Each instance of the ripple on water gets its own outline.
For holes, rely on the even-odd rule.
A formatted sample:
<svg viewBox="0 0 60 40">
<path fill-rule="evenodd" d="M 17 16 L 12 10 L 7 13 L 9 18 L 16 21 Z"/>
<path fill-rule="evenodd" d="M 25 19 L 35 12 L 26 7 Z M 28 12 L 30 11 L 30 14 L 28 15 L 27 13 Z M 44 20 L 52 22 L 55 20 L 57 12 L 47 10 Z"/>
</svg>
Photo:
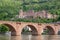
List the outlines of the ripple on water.
<svg viewBox="0 0 60 40">
<path fill-rule="evenodd" d="M 0 35 L 0 40 L 60 40 L 60 35 L 40 35 L 36 36 L 30 35 L 26 35 L 14 36 L 10 36 L 4 35 Z"/>
</svg>

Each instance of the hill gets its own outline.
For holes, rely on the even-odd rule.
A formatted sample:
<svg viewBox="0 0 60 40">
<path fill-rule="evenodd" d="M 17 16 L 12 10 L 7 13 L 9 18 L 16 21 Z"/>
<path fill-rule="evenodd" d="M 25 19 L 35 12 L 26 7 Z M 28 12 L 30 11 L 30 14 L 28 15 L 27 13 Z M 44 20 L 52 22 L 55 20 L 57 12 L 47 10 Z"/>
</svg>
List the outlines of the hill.
<svg viewBox="0 0 60 40">
<path fill-rule="evenodd" d="M 0 20 L 12 20 L 13 18 L 14 21 L 18 20 L 16 21 L 21 21 L 21 19 L 17 20 L 19 19 L 15 19 L 16 15 L 18 15 L 20 10 L 21 9 L 25 11 L 33 9 L 34 11 L 45 10 L 46 10 L 52 14 L 54 14 L 59 15 L 58 19 L 57 17 L 55 21 L 60 21 L 60 0 L 0 0 Z M 26 21 L 25 18 L 24 20 Z M 40 18 L 39 20 L 41 20 Z M 45 20 L 47 20 L 46 18 Z M 49 20 L 51 20 L 50 18 Z M 37 20 L 37 19 L 36 18 L 36 20 Z"/>
</svg>

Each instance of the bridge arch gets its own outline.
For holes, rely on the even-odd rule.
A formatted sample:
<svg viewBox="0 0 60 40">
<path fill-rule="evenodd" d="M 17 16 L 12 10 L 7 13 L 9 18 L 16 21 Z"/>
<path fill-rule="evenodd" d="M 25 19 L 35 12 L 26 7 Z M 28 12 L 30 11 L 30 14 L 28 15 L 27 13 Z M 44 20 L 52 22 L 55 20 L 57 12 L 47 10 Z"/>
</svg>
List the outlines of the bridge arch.
<svg viewBox="0 0 60 40">
<path fill-rule="evenodd" d="M 10 24 L 6 23 L 8 24 L 5 23 L 4 23 L 0 24 L 0 25 L 4 25 L 8 27 L 9 29 L 10 32 L 11 30 L 11 35 L 14 36 L 12 35 L 16 35 L 16 30 L 14 26 Z"/>
<path fill-rule="evenodd" d="M 32 33 L 30 34 L 35 35 L 39 34 L 38 33 L 38 31 L 37 27 L 33 26 L 35 25 L 28 25 L 30 24 L 26 25 L 23 27 L 22 26 L 21 32 L 22 34 L 23 29 L 27 26 L 31 28 L 32 32 L 31 30 Z"/>
<path fill-rule="evenodd" d="M 43 28 L 43 32 L 46 32 L 48 36 L 49 35 L 54 35 L 55 34 L 55 30 L 54 27 L 50 26 L 46 26 Z"/>
</svg>

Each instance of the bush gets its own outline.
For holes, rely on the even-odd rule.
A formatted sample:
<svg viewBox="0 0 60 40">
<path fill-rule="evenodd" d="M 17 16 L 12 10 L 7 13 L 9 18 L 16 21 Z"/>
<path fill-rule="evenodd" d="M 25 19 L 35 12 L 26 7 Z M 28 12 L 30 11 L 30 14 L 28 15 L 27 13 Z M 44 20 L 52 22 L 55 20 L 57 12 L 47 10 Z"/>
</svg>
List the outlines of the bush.
<svg viewBox="0 0 60 40">
<path fill-rule="evenodd" d="M 0 33 L 4 33 L 10 30 L 9 29 L 8 27 L 4 25 L 0 25 Z"/>
</svg>

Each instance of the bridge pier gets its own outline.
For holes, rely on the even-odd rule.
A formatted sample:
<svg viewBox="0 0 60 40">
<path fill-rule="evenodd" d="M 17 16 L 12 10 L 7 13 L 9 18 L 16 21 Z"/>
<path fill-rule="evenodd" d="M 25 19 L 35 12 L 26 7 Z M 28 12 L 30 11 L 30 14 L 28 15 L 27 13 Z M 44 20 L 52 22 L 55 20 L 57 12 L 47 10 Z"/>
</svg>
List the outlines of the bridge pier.
<svg viewBox="0 0 60 40">
<path fill-rule="evenodd" d="M 58 35 L 58 30 L 55 30 L 55 35 Z"/>
<path fill-rule="evenodd" d="M 18 32 L 13 32 L 12 31 L 11 36 L 20 36 L 22 34 Z"/>
<path fill-rule="evenodd" d="M 11 36 L 16 36 L 16 32 L 11 32 Z"/>
</svg>

